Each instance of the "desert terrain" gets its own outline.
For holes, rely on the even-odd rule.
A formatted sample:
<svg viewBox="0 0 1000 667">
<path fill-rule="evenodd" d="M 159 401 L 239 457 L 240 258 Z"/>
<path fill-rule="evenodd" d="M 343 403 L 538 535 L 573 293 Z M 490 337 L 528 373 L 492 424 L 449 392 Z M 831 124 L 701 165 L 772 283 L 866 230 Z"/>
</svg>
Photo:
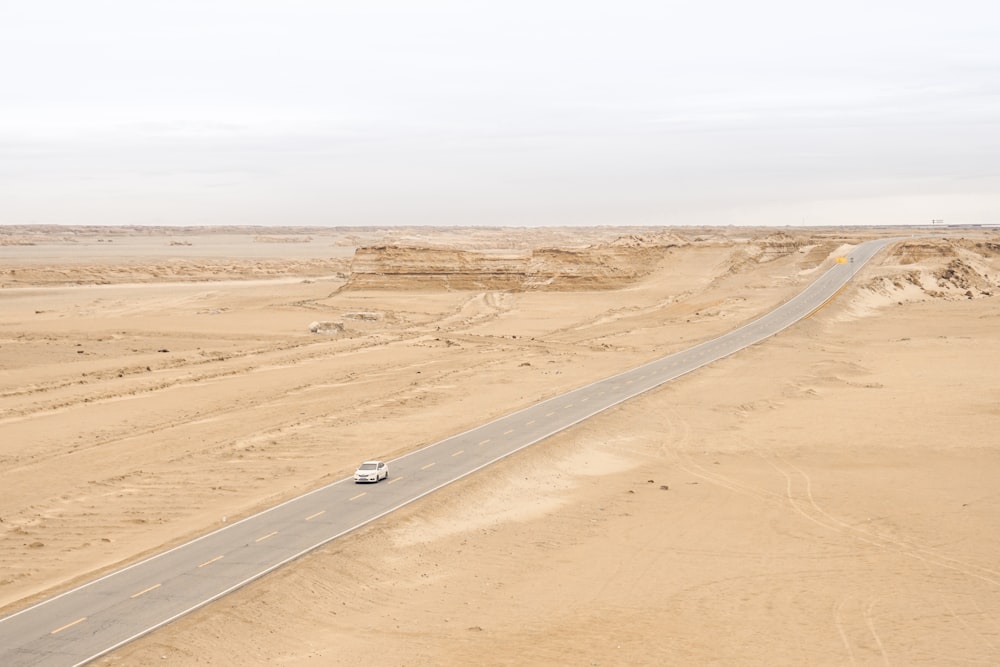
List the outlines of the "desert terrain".
<svg viewBox="0 0 1000 667">
<path fill-rule="evenodd" d="M 1000 232 L 992 228 L 261 228 L 7 227 L 0 236 L 0 615 L 352 473 L 361 459 L 394 457 L 544 399 L 722 334 L 765 313 L 804 288 L 851 246 L 875 236 L 901 236 L 828 305 L 779 335 L 603 413 L 385 517 L 224 598 L 98 660 L 98 665 L 872 665 L 980 665 L 1000 663 Z"/>
</svg>

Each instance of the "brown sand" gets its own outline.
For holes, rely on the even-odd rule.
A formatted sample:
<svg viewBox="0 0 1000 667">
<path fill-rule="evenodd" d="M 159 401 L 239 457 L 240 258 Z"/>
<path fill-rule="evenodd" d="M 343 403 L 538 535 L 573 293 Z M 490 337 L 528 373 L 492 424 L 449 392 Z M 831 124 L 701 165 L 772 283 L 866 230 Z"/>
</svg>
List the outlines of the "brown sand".
<svg viewBox="0 0 1000 667">
<path fill-rule="evenodd" d="M 102 664 L 253 664 L 328 665 L 997 664 L 1000 659 L 1000 302 L 1000 242 L 987 229 L 903 242 L 876 259 L 832 304 L 777 337 L 633 400 L 454 484 L 98 661 Z M 561 392 L 728 331 L 794 294 L 852 244 L 887 230 L 331 230 L 0 229 L 0 609 L 3 613 L 349 473 L 362 458 L 392 457 Z"/>
</svg>

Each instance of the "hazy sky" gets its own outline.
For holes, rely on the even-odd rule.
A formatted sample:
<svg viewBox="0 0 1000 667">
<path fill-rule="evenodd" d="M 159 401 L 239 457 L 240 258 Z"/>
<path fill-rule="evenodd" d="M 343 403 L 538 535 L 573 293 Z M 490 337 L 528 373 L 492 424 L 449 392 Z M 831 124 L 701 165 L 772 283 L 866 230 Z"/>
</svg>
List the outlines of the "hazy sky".
<svg viewBox="0 0 1000 667">
<path fill-rule="evenodd" d="M 325 225 L 445 224 L 538 225 L 589 224 L 843 224 L 1000 222 L 1000 5 L 994 1 L 662 1 L 211 0 L 0 0 L 0 224 L 280 224 Z"/>
</svg>

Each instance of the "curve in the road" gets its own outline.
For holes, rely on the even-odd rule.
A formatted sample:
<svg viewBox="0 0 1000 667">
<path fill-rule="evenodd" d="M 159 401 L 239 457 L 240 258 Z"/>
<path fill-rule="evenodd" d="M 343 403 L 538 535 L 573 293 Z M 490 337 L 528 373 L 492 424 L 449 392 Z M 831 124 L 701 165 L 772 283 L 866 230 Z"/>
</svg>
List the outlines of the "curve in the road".
<svg viewBox="0 0 1000 667">
<path fill-rule="evenodd" d="M 51 666 L 82 665 L 229 593 L 307 553 L 463 477 L 614 406 L 782 331 L 827 303 L 874 254 L 895 239 L 885 239 L 859 244 L 843 263 L 837 263 L 801 293 L 759 319 L 712 340 L 539 403 L 390 461 L 391 478 L 375 485 L 360 486 L 345 478 L 49 599 L 0 620 L 0 664 L 12 667 L 20 665 Z"/>
</svg>

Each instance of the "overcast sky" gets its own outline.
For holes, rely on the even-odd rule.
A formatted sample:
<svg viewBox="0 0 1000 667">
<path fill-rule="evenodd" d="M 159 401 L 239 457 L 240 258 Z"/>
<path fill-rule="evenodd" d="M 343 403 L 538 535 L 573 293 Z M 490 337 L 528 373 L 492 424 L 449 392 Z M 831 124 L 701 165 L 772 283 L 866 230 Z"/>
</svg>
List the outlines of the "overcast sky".
<svg viewBox="0 0 1000 667">
<path fill-rule="evenodd" d="M 250 0 L 0 0 L 0 223 L 373 225 L 760 224 L 784 225 L 1000 222 L 1000 5 L 994 1 L 703 1 Z"/>
</svg>

